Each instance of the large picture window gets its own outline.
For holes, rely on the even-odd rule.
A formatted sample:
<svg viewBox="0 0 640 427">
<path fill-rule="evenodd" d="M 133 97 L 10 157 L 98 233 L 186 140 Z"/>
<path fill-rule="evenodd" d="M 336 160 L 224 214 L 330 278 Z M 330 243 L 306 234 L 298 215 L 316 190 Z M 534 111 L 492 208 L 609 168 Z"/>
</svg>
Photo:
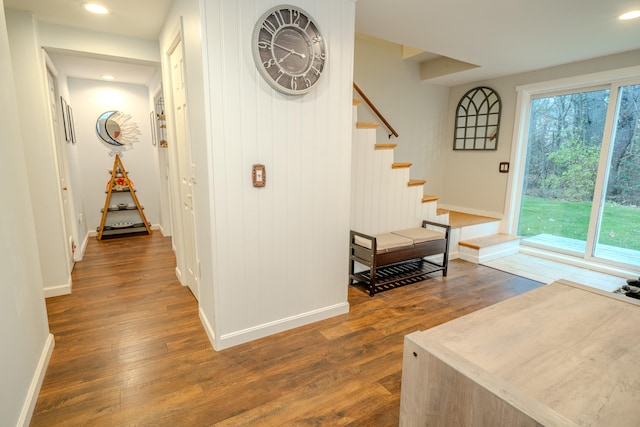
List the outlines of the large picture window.
<svg viewBox="0 0 640 427">
<path fill-rule="evenodd" d="M 517 206 L 517 233 L 523 237 L 523 244 L 595 261 L 638 270 L 640 266 L 640 81 L 610 83 L 593 87 L 530 94 L 523 105 L 522 120 L 526 125 L 521 132 L 523 163 L 519 185 L 519 202 Z"/>
</svg>

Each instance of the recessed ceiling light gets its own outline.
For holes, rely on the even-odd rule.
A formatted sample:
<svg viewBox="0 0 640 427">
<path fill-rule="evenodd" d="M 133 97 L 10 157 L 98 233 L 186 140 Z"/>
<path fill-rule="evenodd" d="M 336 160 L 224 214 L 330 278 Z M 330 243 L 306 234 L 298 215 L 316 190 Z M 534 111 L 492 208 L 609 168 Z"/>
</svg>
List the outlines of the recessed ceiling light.
<svg viewBox="0 0 640 427">
<path fill-rule="evenodd" d="M 103 79 L 106 80 L 114 80 L 114 76 L 110 75 L 104 75 L 100 77 Z"/>
<path fill-rule="evenodd" d="M 619 19 L 622 20 L 628 20 L 635 19 L 640 17 L 640 10 L 632 10 L 634 11 L 630 11 L 619 16 Z"/>
<path fill-rule="evenodd" d="M 110 12 L 106 8 L 100 5 L 92 3 L 83 3 L 83 7 L 88 11 L 97 14 L 107 14 Z"/>
</svg>

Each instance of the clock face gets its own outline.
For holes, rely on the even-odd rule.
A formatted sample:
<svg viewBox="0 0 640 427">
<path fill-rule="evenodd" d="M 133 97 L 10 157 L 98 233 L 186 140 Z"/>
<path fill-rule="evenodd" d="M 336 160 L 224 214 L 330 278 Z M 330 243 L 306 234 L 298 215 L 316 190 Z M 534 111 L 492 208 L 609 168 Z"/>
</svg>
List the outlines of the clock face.
<svg viewBox="0 0 640 427">
<path fill-rule="evenodd" d="M 319 81 L 326 64 L 327 56 L 325 40 L 312 18 L 304 11 L 296 7 L 287 5 L 282 5 L 269 10 L 258 20 L 254 29 L 252 41 L 253 56 L 257 67 L 264 78 L 277 90 L 286 94 L 294 95 L 306 93 Z"/>
</svg>

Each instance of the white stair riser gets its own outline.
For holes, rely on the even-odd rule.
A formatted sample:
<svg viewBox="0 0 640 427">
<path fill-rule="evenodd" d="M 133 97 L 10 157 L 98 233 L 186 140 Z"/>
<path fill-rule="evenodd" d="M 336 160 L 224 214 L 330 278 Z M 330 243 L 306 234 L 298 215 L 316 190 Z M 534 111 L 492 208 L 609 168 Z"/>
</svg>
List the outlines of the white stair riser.
<svg viewBox="0 0 640 427">
<path fill-rule="evenodd" d="M 459 258 L 471 262 L 478 264 L 484 263 L 496 259 L 506 256 L 518 253 L 519 249 L 519 240 L 513 240 L 511 241 L 505 242 L 477 249 L 459 245 Z"/>
<path fill-rule="evenodd" d="M 462 227 L 460 237 L 460 241 L 468 240 L 476 238 L 483 237 L 500 233 L 500 221 L 493 221 L 495 222 L 490 222 Z"/>
</svg>

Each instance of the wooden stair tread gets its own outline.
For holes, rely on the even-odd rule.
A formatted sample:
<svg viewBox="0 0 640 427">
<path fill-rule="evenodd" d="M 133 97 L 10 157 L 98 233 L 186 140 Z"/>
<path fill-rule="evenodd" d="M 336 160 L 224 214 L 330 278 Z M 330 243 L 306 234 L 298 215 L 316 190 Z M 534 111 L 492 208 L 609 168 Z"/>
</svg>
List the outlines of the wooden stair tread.
<svg viewBox="0 0 640 427">
<path fill-rule="evenodd" d="M 425 184 L 426 182 L 426 180 L 411 180 L 406 184 L 409 186 L 420 186 Z"/>
<path fill-rule="evenodd" d="M 436 201 L 440 198 L 438 196 L 430 195 L 424 195 L 422 198 L 422 203 L 430 202 L 432 201 Z"/>
<path fill-rule="evenodd" d="M 385 144 L 375 144 L 375 148 L 376 150 L 389 149 L 393 149 L 398 145 L 394 143 L 387 143 Z"/>
<path fill-rule="evenodd" d="M 451 212 L 449 210 L 441 208 L 438 208 L 436 212 L 437 215 L 441 215 L 448 214 Z"/>
<path fill-rule="evenodd" d="M 356 124 L 356 128 L 359 129 L 374 129 L 379 127 L 380 125 L 380 123 L 374 122 L 357 122 Z"/>
<path fill-rule="evenodd" d="M 500 221 L 500 219 L 491 217 L 483 216 L 454 211 L 449 211 L 449 224 L 454 228 L 458 228 L 466 226 L 476 225 L 481 224 L 492 222 Z"/>
<path fill-rule="evenodd" d="M 362 102 L 361 101 L 360 99 L 355 99 L 355 97 L 352 101 L 352 105 L 358 105 Z"/>
<path fill-rule="evenodd" d="M 410 162 L 400 162 L 396 163 L 393 163 L 392 165 L 392 169 L 408 168 L 412 166 L 412 163 Z"/>
<path fill-rule="evenodd" d="M 500 233 L 498 234 L 471 239 L 459 242 L 459 245 L 467 247 L 474 249 L 479 249 L 496 245 L 520 239 L 520 237 L 518 236 Z"/>
</svg>

